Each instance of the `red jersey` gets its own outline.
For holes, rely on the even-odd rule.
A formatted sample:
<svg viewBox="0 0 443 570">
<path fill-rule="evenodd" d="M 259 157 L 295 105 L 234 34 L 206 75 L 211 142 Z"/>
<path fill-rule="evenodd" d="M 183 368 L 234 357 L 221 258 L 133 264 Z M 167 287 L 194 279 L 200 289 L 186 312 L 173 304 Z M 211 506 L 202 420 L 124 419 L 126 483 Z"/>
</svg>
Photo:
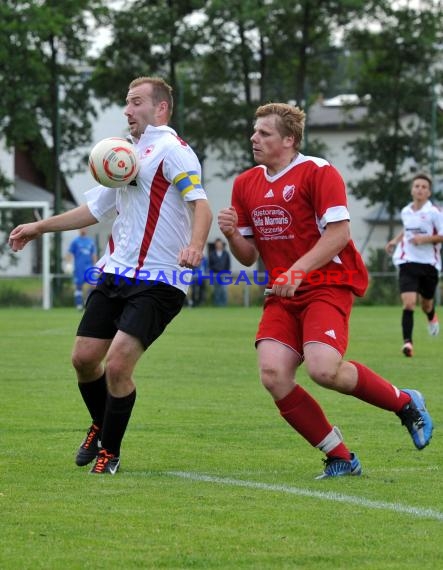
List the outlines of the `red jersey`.
<svg viewBox="0 0 443 570">
<path fill-rule="evenodd" d="M 272 177 L 268 175 L 265 167 L 261 165 L 252 168 L 239 175 L 234 182 L 232 196 L 232 205 L 237 210 L 239 230 L 244 237 L 253 236 L 269 277 L 269 284 L 314 246 L 324 231 L 328 223 L 350 219 L 347 203 L 345 184 L 339 172 L 324 159 L 298 154 L 292 163 L 282 171 Z M 368 284 L 368 275 L 363 260 L 351 239 L 344 249 L 325 266 L 309 273 L 302 282 L 298 290 L 302 292 L 321 285 L 335 285 L 349 287 L 356 296 L 363 296 Z"/>
</svg>

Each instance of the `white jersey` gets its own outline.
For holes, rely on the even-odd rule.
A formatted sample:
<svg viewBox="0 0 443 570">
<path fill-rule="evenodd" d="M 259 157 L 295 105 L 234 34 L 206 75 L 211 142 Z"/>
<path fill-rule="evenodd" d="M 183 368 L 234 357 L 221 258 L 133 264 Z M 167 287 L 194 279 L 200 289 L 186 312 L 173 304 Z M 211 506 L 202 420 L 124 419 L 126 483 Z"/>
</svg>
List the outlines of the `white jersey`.
<svg viewBox="0 0 443 570">
<path fill-rule="evenodd" d="M 165 125 L 157 127 L 149 126 L 135 145 L 140 161 L 140 169 L 134 184 L 116 189 L 97 186 L 86 193 L 88 207 L 95 218 L 99 220 L 115 216 L 111 234 L 104 256 L 95 264 L 105 272 L 143 280 L 157 280 L 172 285 L 186 293 L 191 279 L 192 271 L 179 266 L 177 261 L 180 250 L 189 245 L 192 231 L 192 215 L 187 202 L 207 198 L 201 183 L 201 167 L 197 157 L 189 145 L 179 138 L 173 129 Z"/>
<path fill-rule="evenodd" d="M 411 203 L 404 207 L 401 212 L 401 216 L 403 225 L 403 235 L 402 240 L 398 243 L 393 256 L 393 261 L 395 265 L 399 265 L 409 262 L 414 262 L 433 265 L 437 270 L 441 270 L 441 243 L 430 243 L 418 245 L 413 244 L 411 240 L 414 236 L 419 235 L 431 236 L 434 235 L 443 235 L 443 215 L 439 208 L 428 201 L 418 210 L 414 210 Z"/>
</svg>

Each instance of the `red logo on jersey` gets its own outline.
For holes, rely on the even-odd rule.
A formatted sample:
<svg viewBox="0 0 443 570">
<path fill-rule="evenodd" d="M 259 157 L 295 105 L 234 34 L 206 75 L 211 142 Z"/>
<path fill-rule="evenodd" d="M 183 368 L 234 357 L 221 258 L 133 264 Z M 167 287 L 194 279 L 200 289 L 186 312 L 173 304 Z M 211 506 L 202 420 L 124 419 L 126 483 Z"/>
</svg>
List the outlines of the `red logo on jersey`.
<svg viewBox="0 0 443 570">
<path fill-rule="evenodd" d="M 154 145 L 152 145 L 148 146 L 145 150 L 144 149 L 143 156 L 146 156 L 151 153 L 154 149 Z"/>
<path fill-rule="evenodd" d="M 283 190 L 283 199 L 287 202 L 289 202 L 292 198 L 294 196 L 295 190 L 295 185 L 286 185 Z"/>
<path fill-rule="evenodd" d="M 286 209 L 276 205 L 268 205 L 264 206 L 261 206 L 253 210 L 252 215 L 252 219 L 255 226 L 259 233 L 260 233 L 264 236 L 273 236 L 282 234 L 289 228 L 292 220 L 290 213 Z"/>
</svg>

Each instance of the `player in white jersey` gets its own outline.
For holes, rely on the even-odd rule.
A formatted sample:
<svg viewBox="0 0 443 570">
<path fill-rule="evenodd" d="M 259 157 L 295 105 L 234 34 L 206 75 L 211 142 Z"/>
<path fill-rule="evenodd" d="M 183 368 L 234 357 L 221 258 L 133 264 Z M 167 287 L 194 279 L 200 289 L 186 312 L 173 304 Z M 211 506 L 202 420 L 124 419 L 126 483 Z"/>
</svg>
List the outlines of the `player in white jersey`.
<svg viewBox="0 0 443 570">
<path fill-rule="evenodd" d="M 9 242 L 14 252 L 23 249 L 27 242 L 47 232 L 68 230 L 88 226 L 110 216 L 114 216 L 112 232 L 105 254 L 97 265 L 103 271 L 96 274 L 97 286 L 91 294 L 78 329 L 72 357 L 80 392 L 93 422 L 76 455 L 76 465 L 83 466 L 95 460 L 91 473 L 115 475 L 120 465 L 120 448 L 136 398 L 136 390 L 133 375 L 137 361 L 182 308 L 188 287 L 192 280 L 192 270 L 200 266 L 212 218 L 212 214 L 201 181 L 201 166 L 194 152 L 168 125 L 173 107 L 172 89 L 162 78 L 140 77 L 130 83 L 124 112 L 127 118 L 131 137 L 139 155 L 141 166 L 135 182 L 118 190 L 98 186 L 87 192 L 87 203 L 65 213 L 36 222 L 18 226 L 10 234 Z"/>
<path fill-rule="evenodd" d="M 413 178 L 411 187 L 412 202 L 402 209 L 401 214 L 403 229 L 399 234 L 387 243 L 386 250 L 390 255 L 393 251 L 393 262 L 399 269 L 399 284 L 401 299 L 403 307 L 402 313 L 403 353 L 406 357 L 412 357 L 414 352 L 413 345 L 413 315 L 419 294 L 421 301 L 421 307 L 427 318 L 429 335 L 436 336 L 439 332 L 439 323 L 435 308 L 434 298 L 441 268 L 441 242 L 443 242 L 443 214 L 430 200 L 432 189 L 432 181 L 426 174 L 418 174 Z"/>
</svg>

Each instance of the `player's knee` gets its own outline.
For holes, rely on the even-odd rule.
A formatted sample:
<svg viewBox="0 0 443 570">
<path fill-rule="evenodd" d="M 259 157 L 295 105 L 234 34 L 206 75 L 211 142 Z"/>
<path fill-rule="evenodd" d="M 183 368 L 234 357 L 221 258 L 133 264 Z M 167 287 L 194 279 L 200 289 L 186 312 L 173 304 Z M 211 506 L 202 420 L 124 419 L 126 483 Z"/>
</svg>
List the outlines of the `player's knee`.
<svg viewBox="0 0 443 570">
<path fill-rule="evenodd" d="M 87 351 L 80 348 L 75 348 L 72 353 L 71 360 L 73 366 L 77 372 L 84 374 L 95 367 L 95 363 L 92 362 L 90 356 Z"/>
<path fill-rule="evenodd" d="M 268 366 L 263 366 L 260 370 L 260 377 L 262 384 L 265 388 L 267 390 L 272 394 L 276 391 L 281 383 L 280 376 L 279 372 L 276 367 Z"/>
<path fill-rule="evenodd" d="M 127 379 L 126 378 L 131 376 L 131 371 L 129 371 L 126 363 L 125 359 L 110 355 L 106 363 L 106 373 L 108 381 L 114 384 L 119 382 L 121 378 Z"/>
<path fill-rule="evenodd" d="M 315 382 L 321 386 L 327 388 L 334 389 L 336 378 L 337 372 L 335 368 L 325 365 L 321 363 L 313 363 L 307 366 L 307 371 L 310 378 Z"/>
</svg>

